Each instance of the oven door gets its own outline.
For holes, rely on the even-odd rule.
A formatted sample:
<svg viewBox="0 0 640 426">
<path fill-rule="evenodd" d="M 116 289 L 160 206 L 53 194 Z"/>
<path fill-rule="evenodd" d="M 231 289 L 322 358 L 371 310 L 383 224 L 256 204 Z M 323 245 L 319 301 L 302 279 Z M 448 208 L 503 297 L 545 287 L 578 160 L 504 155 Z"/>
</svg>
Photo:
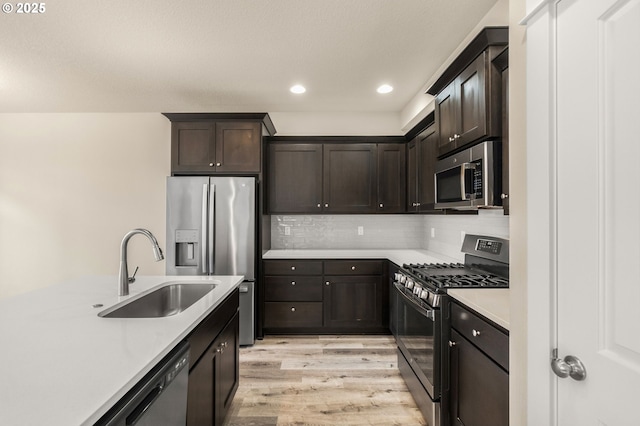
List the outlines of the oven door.
<svg viewBox="0 0 640 426">
<path fill-rule="evenodd" d="M 422 306 L 405 294 L 402 285 L 394 283 L 397 306 L 396 316 L 397 320 L 397 334 L 396 338 L 398 346 L 413 371 L 434 402 L 440 399 L 440 353 L 441 349 L 440 310 Z"/>
</svg>

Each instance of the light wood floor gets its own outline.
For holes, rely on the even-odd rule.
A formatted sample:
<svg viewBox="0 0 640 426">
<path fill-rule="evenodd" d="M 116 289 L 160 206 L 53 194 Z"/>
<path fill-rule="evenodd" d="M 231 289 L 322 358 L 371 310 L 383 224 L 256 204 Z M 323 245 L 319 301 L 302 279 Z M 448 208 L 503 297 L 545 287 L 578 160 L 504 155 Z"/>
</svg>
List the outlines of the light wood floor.
<svg viewBox="0 0 640 426">
<path fill-rule="evenodd" d="M 272 425 L 425 425 L 424 421 L 397 368 L 396 346 L 392 336 L 269 336 L 250 347 L 240 349 L 240 385 L 224 426 Z"/>
</svg>

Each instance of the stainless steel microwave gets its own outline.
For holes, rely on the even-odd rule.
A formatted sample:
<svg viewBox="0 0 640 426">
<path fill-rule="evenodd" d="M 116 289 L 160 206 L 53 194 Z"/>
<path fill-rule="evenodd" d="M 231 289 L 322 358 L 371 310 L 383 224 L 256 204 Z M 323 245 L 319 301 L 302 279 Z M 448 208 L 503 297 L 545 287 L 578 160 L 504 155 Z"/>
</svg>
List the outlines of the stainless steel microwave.
<svg viewBox="0 0 640 426">
<path fill-rule="evenodd" d="M 435 172 L 435 209 L 442 209 L 449 208 L 463 210 L 498 207 L 502 204 L 500 196 L 501 186 L 501 162 L 500 141 L 485 141 L 455 154 L 437 161 Z"/>
</svg>

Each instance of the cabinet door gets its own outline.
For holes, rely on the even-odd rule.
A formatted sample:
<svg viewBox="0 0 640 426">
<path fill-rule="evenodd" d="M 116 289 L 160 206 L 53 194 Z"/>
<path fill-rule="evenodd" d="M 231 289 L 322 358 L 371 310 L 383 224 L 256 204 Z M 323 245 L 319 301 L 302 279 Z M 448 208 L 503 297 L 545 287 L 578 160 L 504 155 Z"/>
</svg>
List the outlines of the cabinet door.
<svg viewBox="0 0 640 426">
<path fill-rule="evenodd" d="M 455 81 L 457 96 L 457 104 L 459 121 L 457 127 L 456 136 L 456 148 L 460 147 L 479 139 L 487 135 L 487 122 L 486 118 L 487 108 L 485 85 L 486 52 L 484 52 L 458 76 Z"/>
<path fill-rule="evenodd" d="M 376 211 L 377 204 L 376 177 L 376 144 L 324 144 L 323 196 L 323 211 L 329 213 L 372 213 Z"/>
<path fill-rule="evenodd" d="M 324 327 L 343 327 L 353 329 L 383 327 L 382 306 L 382 276 L 325 276 L 324 297 Z"/>
<path fill-rule="evenodd" d="M 215 394 L 214 398 L 215 402 L 214 414 L 216 426 L 222 425 L 232 402 L 239 384 L 239 316 L 237 312 L 231 321 L 230 321 L 212 345 L 215 349 L 215 369 L 214 374 L 215 390 Z"/>
<path fill-rule="evenodd" d="M 319 144 L 272 144 L 269 149 L 269 213 L 318 213 L 322 211 L 322 166 L 323 146 Z"/>
<path fill-rule="evenodd" d="M 215 357 L 215 348 L 210 346 L 197 364 L 190 369 L 188 385 L 187 412 L 187 426 L 200 426 L 204 425 L 209 426 L 214 424 L 215 387 L 214 383 Z"/>
<path fill-rule="evenodd" d="M 417 211 L 418 193 L 418 154 L 417 141 L 418 137 L 416 137 L 407 144 L 407 212 L 413 212 Z"/>
<path fill-rule="evenodd" d="M 214 125 L 210 122 L 174 122 L 172 125 L 172 143 L 171 166 L 172 172 L 190 172 L 215 171 L 215 142 Z"/>
<path fill-rule="evenodd" d="M 405 144 L 377 144 L 377 157 L 378 161 L 377 168 L 377 211 L 387 213 L 400 213 L 405 211 L 406 193 Z"/>
<path fill-rule="evenodd" d="M 451 83 L 437 95 L 435 102 L 435 122 L 437 126 L 438 138 L 438 152 L 440 156 L 456 149 L 456 138 L 458 130 L 458 105 L 456 89 L 456 81 Z"/>
<path fill-rule="evenodd" d="M 249 122 L 235 121 L 233 122 L 216 122 L 215 127 L 215 156 L 216 172 L 244 172 L 259 173 L 261 169 L 261 124 L 257 122 Z"/>
<path fill-rule="evenodd" d="M 509 422 L 508 396 L 509 380 L 508 374 L 488 357 L 454 330 L 451 330 L 451 340 L 456 343 L 450 351 L 450 381 L 451 403 L 449 410 L 452 425 L 461 426 L 508 426 Z"/>
<path fill-rule="evenodd" d="M 435 210 L 435 183 L 434 178 L 435 170 L 435 166 L 437 159 L 438 147 L 437 134 L 433 125 L 424 132 L 420 134 L 417 142 L 419 163 L 418 172 L 418 211 L 423 212 L 431 212 Z"/>
</svg>

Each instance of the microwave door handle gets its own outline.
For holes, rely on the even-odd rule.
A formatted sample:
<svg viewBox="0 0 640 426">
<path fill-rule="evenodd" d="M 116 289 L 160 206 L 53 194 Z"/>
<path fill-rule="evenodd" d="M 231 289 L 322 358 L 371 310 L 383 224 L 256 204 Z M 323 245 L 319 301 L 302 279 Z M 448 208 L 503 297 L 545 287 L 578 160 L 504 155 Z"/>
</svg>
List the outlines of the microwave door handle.
<svg viewBox="0 0 640 426">
<path fill-rule="evenodd" d="M 466 186 L 467 181 L 466 176 L 468 171 L 477 169 L 475 163 L 464 162 L 460 167 L 461 171 L 460 177 L 461 185 L 461 200 L 467 201 L 472 199 L 470 191 L 467 191 L 467 184 Z"/>
</svg>

